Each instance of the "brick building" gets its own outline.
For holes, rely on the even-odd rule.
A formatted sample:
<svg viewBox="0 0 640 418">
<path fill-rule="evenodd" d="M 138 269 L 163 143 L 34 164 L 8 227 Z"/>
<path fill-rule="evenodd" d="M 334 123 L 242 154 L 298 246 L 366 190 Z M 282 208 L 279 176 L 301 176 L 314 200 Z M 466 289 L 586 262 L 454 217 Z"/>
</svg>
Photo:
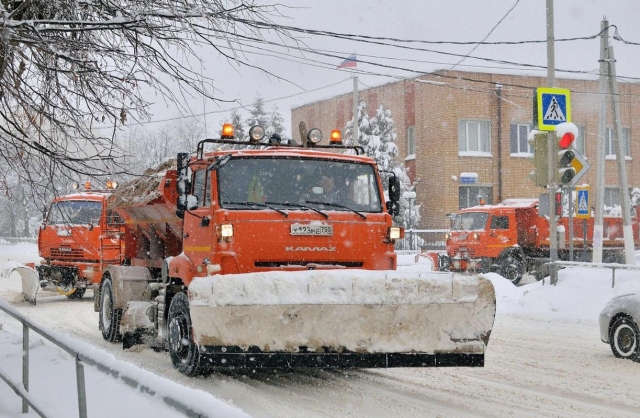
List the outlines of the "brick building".
<svg viewBox="0 0 640 418">
<path fill-rule="evenodd" d="M 480 195 L 490 204 L 509 198 L 534 198 L 546 190 L 535 186 L 528 176 L 533 169 L 527 135 L 533 127 L 533 88 L 546 86 L 546 77 L 540 77 L 453 71 L 439 71 L 433 74 L 391 83 L 359 91 L 359 99 L 365 99 L 370 116 L 374 116 L 376 107 L 382 104 L 391 111 L 397 135 L 397 143 L 412 180 L 416 182 L 417 202 L 421 204 L 422 228 L 440 228 L 448 226 L 445 215 L 461 208 L 476 205 Z M 598 80 L 556 79 L 556 87 L 570 89 L 572 121 L 578 126 L 580 133 L 574 146 L 593 166 L 580 182 L 595 185 L 595 164 L 597 129 Z M 640 187 L 640 86 L 628 83 L 619 83 L 621 117 L 625 144 L 629 187 Z M 324 133 L 336 128 L 343 129 L 351 118 L 353 105 L 352 91 L 342 95 L 292 108 L 292 132 L 297 133 L 299 122 L 304 121 L 307 127 L 319 127 Z M 620 195 L 614 144 L 610 99 L 608 98 L 607 122 L 605 198 L 605 205 L 620 204 Z"/>
</svg>

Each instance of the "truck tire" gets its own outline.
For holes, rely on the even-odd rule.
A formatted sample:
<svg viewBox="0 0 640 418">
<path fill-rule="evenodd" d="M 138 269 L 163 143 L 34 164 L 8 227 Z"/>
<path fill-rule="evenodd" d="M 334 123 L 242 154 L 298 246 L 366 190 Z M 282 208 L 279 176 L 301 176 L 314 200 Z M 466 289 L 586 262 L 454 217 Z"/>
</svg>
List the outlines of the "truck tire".
<svg viewBox="0 0 640 418">
<path fill-rule="evenodd" d="M 500 262 L 500 268 L 498 273 L 511 282 L 516 285 L 520 282 L 523 276 L 523 264 L 521 260 L 513 255 L 510 255 L 503 258 Z"/>
<path fill-rule="evenodd" d="M 188 299 L 185 293 L 181 292 L 175 295 L 171 300 L 167 318 L 168 328 L 168 339 L 169 351 L 173 365 L 179 371 L 188 376 L 202 375 L 207 373 L 208 369 L 203 363 L 203 358 L 200 354 L 199 349 L 192 339 L 192 324 L 190 316 Z"/>
<path fill-rule="evenodd" d="M 101 285 L 100 296 L 99 325 L 104 339 L 109 342 L 113 342 L 120 341 L 122 337 L 119 330 L 120 326 L 120 322 L 122 315 L 122 309 L 114 309 L 114 305 L 115 301 L 112 282 L 110 278 L 106 278 Z"/>
<path fill-rule="evenodd" d="M 75 291 L 72 293 L 67 295 L 68 298 L 73 299 L 81 299 L 84 295 L 86 291 L 86 289 L 84 288 L 75 288 Z"/>
</svg>

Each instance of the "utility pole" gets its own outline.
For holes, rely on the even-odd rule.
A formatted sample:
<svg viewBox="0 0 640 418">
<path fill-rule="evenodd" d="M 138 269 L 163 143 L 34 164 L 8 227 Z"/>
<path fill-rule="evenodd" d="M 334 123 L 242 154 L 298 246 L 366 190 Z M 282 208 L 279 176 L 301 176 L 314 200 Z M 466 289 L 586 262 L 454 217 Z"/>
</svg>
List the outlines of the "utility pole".
<svg viewBox="0 0 640 418">
<path fill-rule="evenodd" d="M 557 188 L 555 169 L 555 165 L 556 157 L 555 152 L 556 148 L 555 144 L 556 140 L 556 136 L 554 131 L 547 132 L 548 150 L 548 184 L 549 214 L 549 222 L 550 260 L 552 263 L 558 260 L 557 233 L 557 222 L 555 212 L 552 208 L 555 201 L 555 192 Z M 547 47 L 547 87 L 551 88 L 555 87 L 555 67 L 554 44 L 554 25 L 553 0 L 546 0 Z M 550 268 L 550 283 L 554 286 L 557 282 L 557 270 L 554 268 Z"/>
<path fill-rule="evenodd" d="M 608 20 L 604 19 L 601 23 L 600 62 L 599 95 L 598 108 L 598 129 L 596 153 L 596 178 L 595 201 L 595 214 L 593 240 L 593 251 L 592 262 L 597 263 L 602 263 L 603 239 L 603 219 L 604 197 L 605 167 L 605 149 L 606 119 L 607 101 L 606 103 L 608 68 L 607 60 L 608 38 L 608 29 L 609 25 Z"/>
<path fill-rule="evenodd" d="M 357 75 L 354 75 L 353 80 L 353 141 L 353 145 L 358 146 L 359 137 L 358 114 L 358 79 Z"/>
<path fill-rule="evenodd" d="M 621 202 L 623 225 L 626 264 L 630 264 L 635 265 L 635 257 L 634 250 L 633 233 L 630 216 L 630 206 L 626 165 L 626 148 L 622 132 L 621 119 L 619 103 L 619 95 L 616 72 L 614 49 L 612 45 L 607 49 L 608 55 L 609 77 L 613 112 L 617 161 L 618 165 L 618 174 L 621 191 Z"/>
</svg>

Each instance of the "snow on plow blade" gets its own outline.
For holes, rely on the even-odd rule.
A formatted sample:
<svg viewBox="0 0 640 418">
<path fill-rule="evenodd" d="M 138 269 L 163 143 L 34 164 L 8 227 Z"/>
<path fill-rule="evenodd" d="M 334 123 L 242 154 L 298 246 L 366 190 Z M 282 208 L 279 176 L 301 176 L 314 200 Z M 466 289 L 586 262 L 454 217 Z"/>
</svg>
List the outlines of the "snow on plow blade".
<svg viewBox="0 0 640 418">
<path fill-rule="evenodd" d="M 35 305 L 36 303 L 36 294 L 40 288 L 39 279 L 38 274 L 35 269 L 25 266 L 17 267 L 12 270 L 18 272 L 21 277 L 22 285 L 22 294 L 25 301 L 29 302 Z"/>
<path fill-rule="evenodd" d="M 472 276 L 462 276 L 451 273 L 430 272 L 420 274 L 394 271 L 332 270 L 316 270 L 304 272 L 273 272 L 215 276 L 195 279 L 190 285 L 191 315 L 195 339 L 203 354 L 210 354 L 214 365 L 245 367 L 377 367 L 484 366 L 484 354 L 494 322 L 496 307 L 494 287 L 488 279 Z"/>
</svg>

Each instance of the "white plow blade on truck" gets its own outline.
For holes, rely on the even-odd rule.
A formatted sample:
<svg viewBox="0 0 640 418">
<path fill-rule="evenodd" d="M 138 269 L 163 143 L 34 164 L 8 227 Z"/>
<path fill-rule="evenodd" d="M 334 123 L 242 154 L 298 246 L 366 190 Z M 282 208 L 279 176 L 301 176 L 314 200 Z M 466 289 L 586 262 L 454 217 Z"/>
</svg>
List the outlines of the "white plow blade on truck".
<svg viewBox="0 0 640 418">
<path fill-rule="evenodd" d="M 18 272 L 21 277 L 22 285 L 22 294 L 25 301 L 29 302 L 35 305 L 36 303 L 36 294 L 40 288 L 39 278 L 38 274 L 36 270 L 29 267 L 23 266 L 21 267 L 17 267 L 12 270 Z"/>
<path fill-rule="evenodd" d="M 382 353 L 479 355 L 482 360 L 494 322 L 496 307 L 494 288 L 490 281 L 484 278 L 441 272 L 415 273 L 392 271 L 336 270 L 316 270 L 297 272 L 272 272 L 213 276 L 195 279 L 189 286 L 191 316 L 196 344 L 201 347 L 216 347 L 233 346 L 245 350 L 256 347 L 262 352 L 298 352 L 301 347 L 310 352 Z"/>
</svg>

